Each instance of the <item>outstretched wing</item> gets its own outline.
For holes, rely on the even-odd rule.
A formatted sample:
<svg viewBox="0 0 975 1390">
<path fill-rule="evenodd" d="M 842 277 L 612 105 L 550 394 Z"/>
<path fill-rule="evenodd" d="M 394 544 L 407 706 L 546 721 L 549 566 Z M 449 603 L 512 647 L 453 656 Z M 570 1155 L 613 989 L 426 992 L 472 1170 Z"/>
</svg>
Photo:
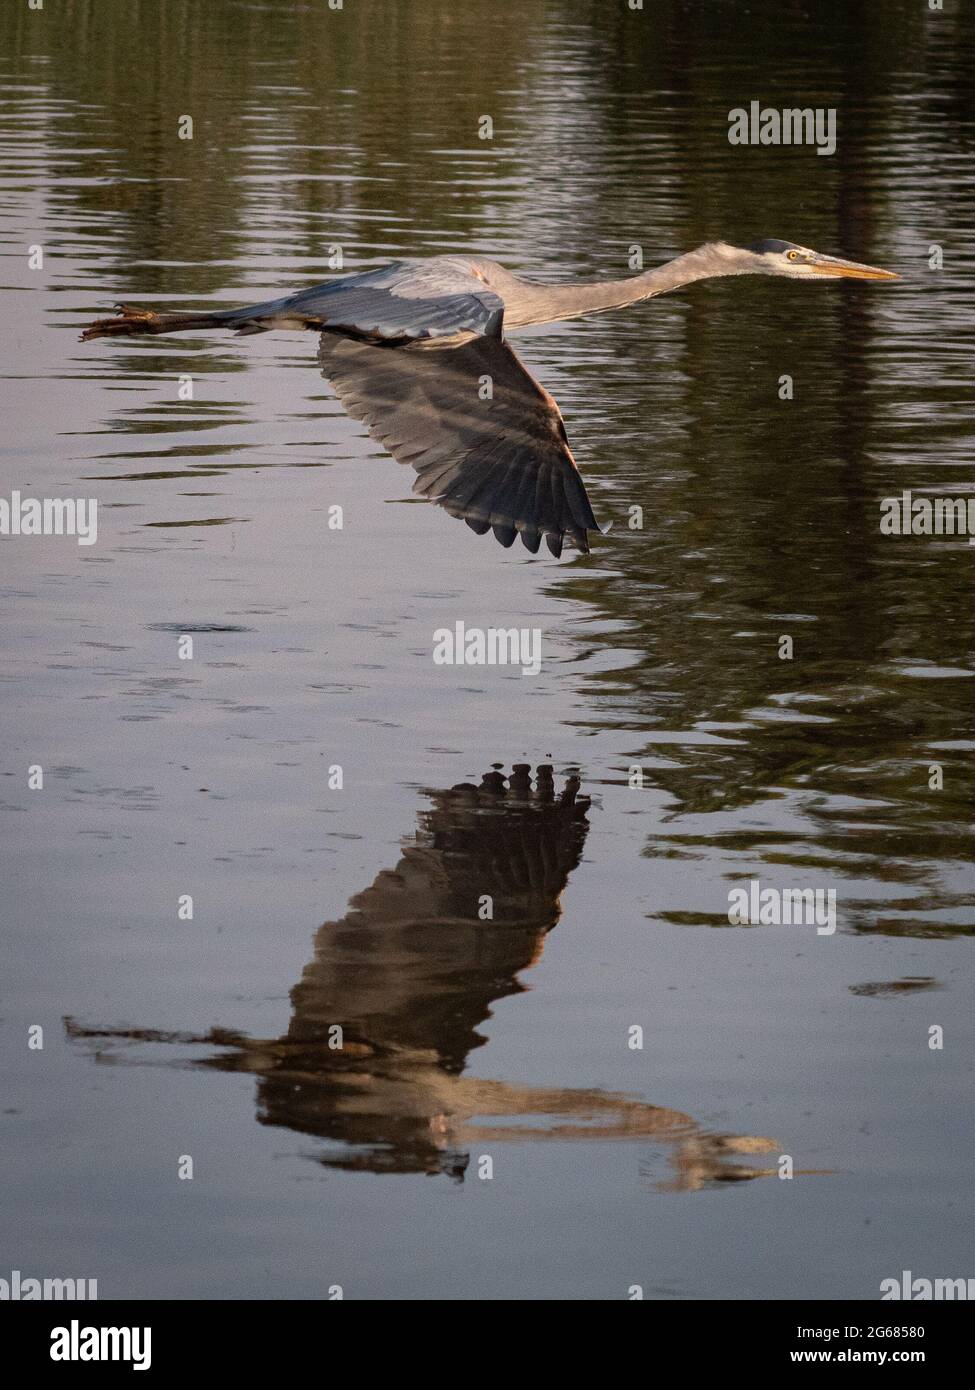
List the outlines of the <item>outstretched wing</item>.
<svg viewBox="0 0 975 1390">
<path fill-rule="evenodd" d="M 318 360 L 348 413 L 366 424 L 370 434 L 400 462 L 410 464 L 418 474 L 413 488 L 482 535 L 490 528 L 503 546 L 510 546 L 518 533 L 531 553 L 537 551 L 543 534 L 552 553 L 560 556 L 564 541 L 588 553 L 588 530 L 599 530 L 566 437 L 556 400 L 537 383 L 508 345 L 498 337 L 477 337 L 459 346 L 391 346 L 322 334 Z"/>
<path fill-rule="evenodd" d="M 287 297 L 229 312 L 226 320 L 245 334 L 278 326 L 326 327 L 370 339 L 391 340 L 443 338 L 461 333 L 500 336 L 505 302 L 476 275 L 469 262 L 460 257 L 439 257 L 426 262 L 397 262 L 374 271 L 336 278 Z"/>
</svg>

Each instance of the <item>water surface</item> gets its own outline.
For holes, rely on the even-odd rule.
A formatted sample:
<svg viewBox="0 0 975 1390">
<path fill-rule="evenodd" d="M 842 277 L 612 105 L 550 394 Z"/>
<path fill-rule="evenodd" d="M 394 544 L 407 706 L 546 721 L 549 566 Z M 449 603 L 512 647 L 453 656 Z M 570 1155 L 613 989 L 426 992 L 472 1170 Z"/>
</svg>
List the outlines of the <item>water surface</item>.
<svg viewBox="0 0 975 1390">
<path fill-rule="evenodd" d="M 881 536 L 879 499 L 905 488 L 973 494 L 974 122 L 967 96 L 975 44 L 965 7 L 848 6 L 826 23 L 804 4 L 594 6 L 584 1 L 317 5 L 78 3 L 0 15 L 3 493 L 98 497 L 99 541 L 3 539 L 4 1131 L 3 1250 L 24 1274 L 97 1277 L 101 1297 L 294 1297 L 467 1298 L 654 1298 L 875 1298 L 885 1276 L 970 1274 L 975 645 L 972 550 L 963 539 Z M 775 236 L 900 270 L 898 286 L 719 280 L 629 311 L 521 334 L 518 350 L 559 402 L 598 517 L 612 527 L 587 558 L 506 551 L 409 495 L 412 479 L 346 418 L 317 369 L 311 336 L 193 337 L 78 345 L 76 329 L 120 299 L 166 307 L 253 301 L 325 278 L 338 247 L 350 271 L 413 255 L 473 251 L 540 278 L 621 276 L 636 245 L 649 265 L 709 239 Z M 837 153 L 728 145 L 727 111 L 748 101 L 838 108 Z M 542 628 L 542 671 L 434 666 L 432 632 L 455 623 Z M 836 891 L 839 929 L 728 925 L 728 889 L 749 881 Z M 44 766 L 44 790 L 27 790 L 29 765 Z"/>
</svg>

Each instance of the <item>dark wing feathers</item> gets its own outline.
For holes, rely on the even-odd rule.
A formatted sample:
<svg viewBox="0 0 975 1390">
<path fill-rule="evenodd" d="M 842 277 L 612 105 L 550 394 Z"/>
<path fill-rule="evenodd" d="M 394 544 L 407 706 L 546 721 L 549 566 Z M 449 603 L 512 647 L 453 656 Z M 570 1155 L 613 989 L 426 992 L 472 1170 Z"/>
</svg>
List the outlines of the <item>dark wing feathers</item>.
<svg viewBox="0 0 975 1390">
<path fill-rule="evenodd" d="M 157 315 L 151 311 L 124 309 L 122 317 L 97 323 L 85 336 L 223 326 L 247 335 L 281 327 L 323 329 L 318 357 L 348 413 L 365 422 L 371 435 L 418 474 L 413 489 L 463 520 L 479 535 L 491 529 L 502 546 L 511 546 L 519 532 L 528 551 L 537 553 L 543 536 L 553 555 L 560 556 L 564 542 L 588 552 L 588 531 L 598 529 L 554 399 L 538 384 L 503 340 L 504 299 L 485 281 L 485 264 L 449 254 L 423 262 L 396 262 L 374 271 L 340 277 L 280 299 L 203 314 Z"/>
<path fill-rule="evenodd" d="M 418 474 L 413 488 L 483 535 L 490 528 L 503 546 L 512 544 L 518 533 L 532 554 L 538 551 L 542 535 L 556 557 L 566 542 L 588 553 L 588 530 L 599 530 L 567 440 L 555 399 L 537 383 L 508 345 L 498 337 L 477 337 L 458 346 L 392 346 L 324 333 L 318 353 L 323 375 L 331 381 L 346 411 L 366 425 L 371 435 L 399 461 L 410 464 Z"/>
</svg>

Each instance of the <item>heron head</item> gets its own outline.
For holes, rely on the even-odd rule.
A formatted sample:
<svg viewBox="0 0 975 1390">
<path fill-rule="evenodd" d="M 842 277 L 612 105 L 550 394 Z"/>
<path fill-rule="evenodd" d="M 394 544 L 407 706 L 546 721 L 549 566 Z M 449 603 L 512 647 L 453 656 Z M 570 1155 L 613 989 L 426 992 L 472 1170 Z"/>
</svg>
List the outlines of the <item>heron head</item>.
<svg viewBox="0 0 975 1390">
<path fill-rule="evenodd" d="M 793 243 L 776 239 L 767 239 L 747 246 L 735 248 L 739 253 L 749 255 L 751 272 L 810 280 L 849 278 L 877 280 L 891 280 L 901 278 L 898 274 L 879 268 L 823 254 Z"/>
</svg>

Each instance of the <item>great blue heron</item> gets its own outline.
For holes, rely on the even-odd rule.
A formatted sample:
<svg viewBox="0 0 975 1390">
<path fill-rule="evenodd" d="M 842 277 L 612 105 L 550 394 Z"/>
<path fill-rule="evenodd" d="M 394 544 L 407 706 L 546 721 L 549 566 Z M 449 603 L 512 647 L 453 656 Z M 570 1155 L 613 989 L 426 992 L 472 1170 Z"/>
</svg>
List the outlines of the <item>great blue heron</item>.
<svg viewBox="0 0 975 1390">
<path fill-rule="evenodd" d="M 822 254 L 775 238 L 746 246 L 713 241 L 647 272 L 617 281 L 555 285 L 531 283 L 492 261 L 460 255 L 396 262 L 377 270 L 337 278 L 283 298 L 230 310 L 168 314 L 121 304 L 119 316 L 96 321 L 82 333 L 82 341 L 105 336 L 155 334 L 221 327 L 246 335 L 278 328 L 320 331 L 319 361 L 348 414 L 364 422 L 373 438 L 418 472 L 414 490 L 466 522 L 479 535 L 491 530 L 503 546 L 511 546 L 518 533 L 529 551 L 537 553 L 542 536 L 556 557 L 566 542 L 588 553 L 588 531 L 599 529 L 571 451 L 557 402 L 531 375 L 504 339 L 509 330 L 615 309 L 708 278 L 748 274 L 774 275 L 810 282 L 846 278 L 889 280 L 900 278 L 892 272 Z"/>
</svg>

